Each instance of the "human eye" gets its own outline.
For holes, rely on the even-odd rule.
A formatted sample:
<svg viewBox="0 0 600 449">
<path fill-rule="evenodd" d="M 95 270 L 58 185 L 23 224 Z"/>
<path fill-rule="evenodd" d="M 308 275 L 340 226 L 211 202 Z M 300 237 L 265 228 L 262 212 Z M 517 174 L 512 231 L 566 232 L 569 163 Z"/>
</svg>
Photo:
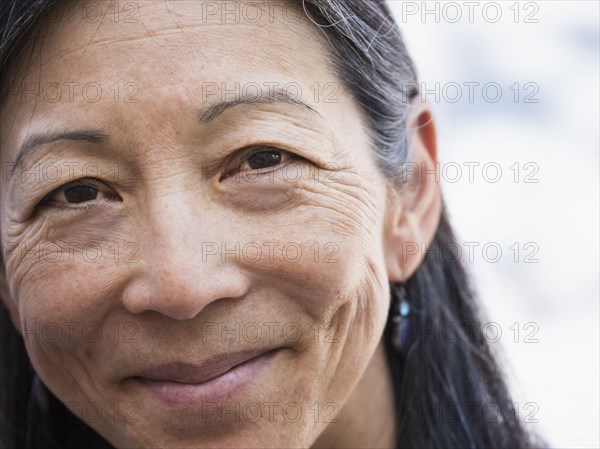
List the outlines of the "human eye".
<svg viewBox="0 0 600 449">
<path fill-rule="evenodd" d="M 291 153 L 274 147 L 264 147 L 254 151 L 244 157 L 242 166 L 239 168 L 242 170 L 258 170 L 275 167 L 284 163 L 295 156 Z"/>
<path fill-rule="evenodd" d="M 117 199 L 118 197 L 108 186 L 96 180 L 87 179 L 72 182 L 64 185 L 54 190 L 40 201 L 38 208 L 48 207 L 69 208 L 79 208 L 92 206 L 104 201 Z"/>
<path fill-rule="evenodd" d="M 290 163 L 303 158 L 291 152 L 276 147 L 268 146 L 261 146 L 248 149 L 238 160 L 228 164 L 229 168 L 224 178 L 237 173 L 243 174 L 247 173 L 258 174 L 268 173 L 285 166 Z"/>
</svg>

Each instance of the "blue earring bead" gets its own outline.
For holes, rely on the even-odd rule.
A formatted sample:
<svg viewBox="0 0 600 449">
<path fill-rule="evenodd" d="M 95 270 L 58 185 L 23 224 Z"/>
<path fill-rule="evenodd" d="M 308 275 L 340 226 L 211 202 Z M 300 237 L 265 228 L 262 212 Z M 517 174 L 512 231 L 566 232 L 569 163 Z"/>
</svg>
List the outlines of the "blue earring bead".
<svg viewBox="0 0 600 449">
<path fill-rule="evenodd" d="M 392 318 L 393 328 L 392 342 L 395 349 L 401 354 L 406 354 L 410 346 L 410 335 L 411 327 L 409 318 L 411 310 L 410 305 L 407 299 L 406 288 L 401 284 L 397 284 L 393 286 L 396 299 L 394 314 Z"/>
</svg>

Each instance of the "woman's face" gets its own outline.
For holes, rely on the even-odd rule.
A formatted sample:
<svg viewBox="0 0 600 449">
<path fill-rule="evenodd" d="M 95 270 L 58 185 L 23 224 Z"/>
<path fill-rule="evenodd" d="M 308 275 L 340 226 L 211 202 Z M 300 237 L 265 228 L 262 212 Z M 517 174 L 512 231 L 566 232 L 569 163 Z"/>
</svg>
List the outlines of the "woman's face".
<svg viewBox="0 0 600 449">
<path fill-rule="evenodd" d="M 21 332 L 35 370 L 54 394 L 116 447 L 309 446 L 345 403 L 380 342 L 390 302 L 384 248 L 386 185 L 377 168 L 358 106 L 328 65 L 330 58 L 317 29 L 296 6 L 265 4 L 262 11 L 230 2 L 145 1 L 63 8 L 60 26 L 55 21 L 23 68 L 1 111 L 1 237 L 10 297 L 5 299 Z M 22 148 L 20 166 L 10 169 Z"/>
</svg>

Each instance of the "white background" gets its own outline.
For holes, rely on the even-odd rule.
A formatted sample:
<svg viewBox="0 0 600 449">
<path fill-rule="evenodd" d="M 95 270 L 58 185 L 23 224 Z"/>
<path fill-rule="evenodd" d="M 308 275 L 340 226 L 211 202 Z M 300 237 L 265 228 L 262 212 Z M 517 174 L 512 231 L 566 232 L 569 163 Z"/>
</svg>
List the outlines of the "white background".
<svg viewBox="0 0 600 449">
<path fill-rule="evenodd" d="M 504 361 L 522 422 L 536 418 L 538 423 L 526 422 L 526 427 L 542 434 L 552 447 L 599 447 L 599 186 L 599 2 L 593 1 L 497 2 L 474 2 L 470 18 L 468 2 L 404 2 L 391 0 L 391 6 L 419 72 L 421 85 L 431 92 L 426 97 L 433 108 L 437 124 L 440 166 L 446 168 L 446 176 L 442 176 L 443 191 L 460 241 L 480 243 L 468 264 L 488 316 L 503 333 L 494 346 Z M 489 86 L 486 98 L 481 88 L 487 83 L 498 83 L 503 95 L 495 103 L 496 89 Z M 503 171 L 497 183 L 491 182 L 497 175 L 492 165 L 483 173 L 485 163 L 497 163 Z M 479 162 L 471 183 L 466 163 Z M 479 82 L 471 102 L 467 82 Z M 525 257 L 537 250 L 535 263 L 524 263 Z M 454 82 L 462 87 L 462 100 L 456 101 L 457 87 Z M 494 243 L 486 255 L 481 250 L 486 243 Z M 524 103 L 525 95 L 538 91 L 528 99 L 538 103 Z M 520 165 L 519 179 L 515 182 L 515 163 Z M 498 258 L 493 248 L 500 246 L 503 254 Z M 463 258 L 468 258 L 468 246 L 464 246 Z M 456 168 L 455 162 L 463 169 L 461 177 Z M 424 10 L 436 11 L 440 12 L 422 15 Z M 435 99 L 436 82 L 441 83 Z"/>
</svg>

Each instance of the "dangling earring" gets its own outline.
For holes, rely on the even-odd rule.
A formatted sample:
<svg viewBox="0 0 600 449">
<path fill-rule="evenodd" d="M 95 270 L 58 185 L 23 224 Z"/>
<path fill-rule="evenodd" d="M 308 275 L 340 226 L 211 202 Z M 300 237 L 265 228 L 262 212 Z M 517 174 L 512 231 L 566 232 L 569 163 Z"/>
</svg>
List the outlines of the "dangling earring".
<svg viewBox="0 0 600 449">
<path fill-rule="evenodd" d="M 410 305 L 407 298 L 407 292 L 404 284 L 392 283 L 391 286 L 395 299 L 392 320 L 393 325 L 392 340 L 393 345 L 397 352 L 401 354 L 406 354 L 410 346 L 410 335 L 411 331 L 410 320 Z"/>
</svg>

